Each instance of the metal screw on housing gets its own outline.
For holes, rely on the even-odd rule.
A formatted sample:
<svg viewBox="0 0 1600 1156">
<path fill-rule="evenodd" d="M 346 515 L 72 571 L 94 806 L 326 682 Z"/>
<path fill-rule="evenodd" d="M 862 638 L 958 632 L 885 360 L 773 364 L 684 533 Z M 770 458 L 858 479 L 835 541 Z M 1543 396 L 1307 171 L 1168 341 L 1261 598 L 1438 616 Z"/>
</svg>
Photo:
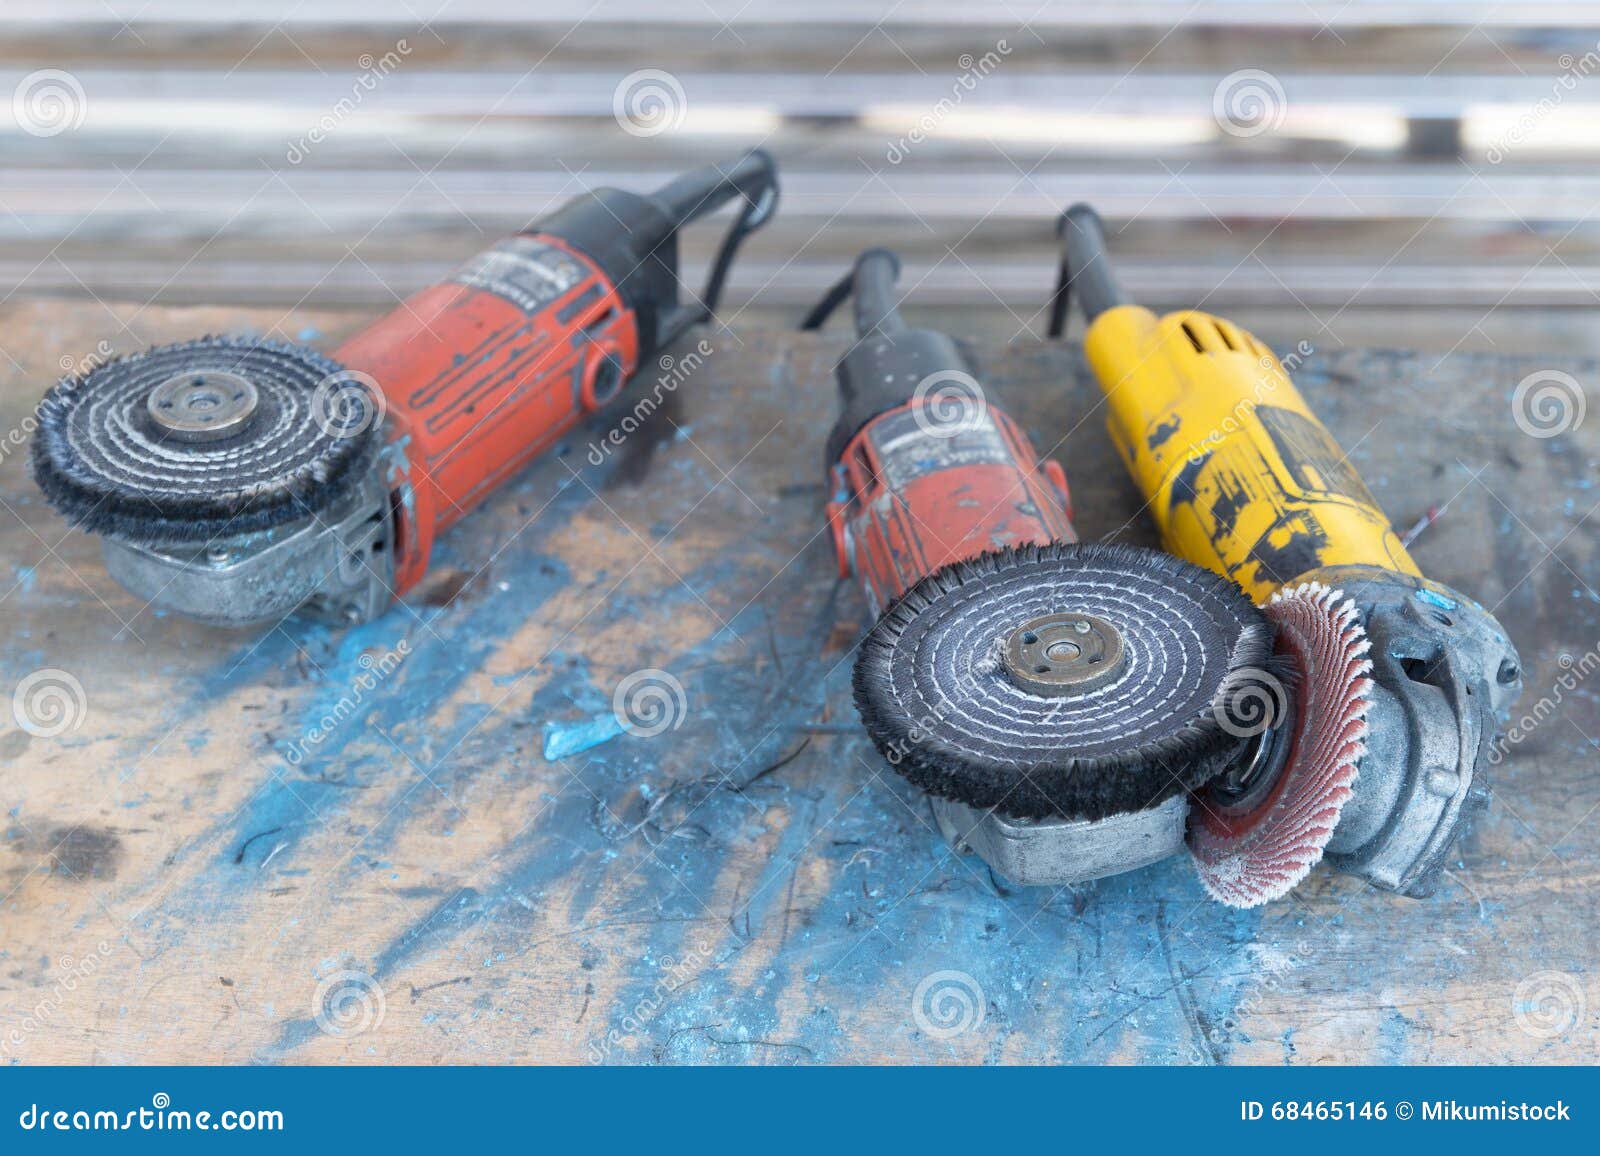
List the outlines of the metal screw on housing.
<svg viewBox="0 0 1600 1156">
<path fill-rule="evenodd" d="M 1041 616 L 1028 620 L 1014 630 L 1006 640 L 1001 662 L 1009 678 L 1020 688 L 1045 696 L 1064 697 L 1086 693 L 1110 682 L 1121 673 L 1127 656 L 1119 631 L 1109 622 L 1088 614 L 1070 612 Z"/>
<path fill-rule="evenodd" d="M 146 408 L 162 437 L 185 442 L 209 442 L 229 437 L 243 429 L 257 411 L 259 400 L 257 389 L 246 377 L 226 371 L 206 370 L 177 374 L 156 386 L 147 399 Z"/>
</svg>

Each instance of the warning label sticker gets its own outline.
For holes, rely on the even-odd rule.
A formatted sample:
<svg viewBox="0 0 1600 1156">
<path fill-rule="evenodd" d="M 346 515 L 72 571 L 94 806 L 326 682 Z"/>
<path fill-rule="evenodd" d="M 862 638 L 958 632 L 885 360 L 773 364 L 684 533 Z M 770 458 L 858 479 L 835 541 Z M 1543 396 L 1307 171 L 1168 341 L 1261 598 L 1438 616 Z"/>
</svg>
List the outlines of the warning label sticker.
<svg viewBox="0 0 1600 1156">
<path fill-rule="evenodd" d="M 886 484 L 893 490 L 901 490 L 915 478 L 937 471 L 974 465 L 1007 464 L 1014 461 L 998 429 L 986 414 L 973 413 L 953 422 L 940 423 L 921 410 L 909 410 L 888 416 L 871 427 L 871 438 L 881 463 Z"/>
<path fill-rule="evenodd" d="M 536 312 L 563 295 L 585 279 L 587 271 L 577 260 L 561 249 L 528 237 L 516 236 L 502 241 L 469 261 L 451 280 L 457 283 L 488 291 L 507 299 L 528 313 Z"/>
</svg>

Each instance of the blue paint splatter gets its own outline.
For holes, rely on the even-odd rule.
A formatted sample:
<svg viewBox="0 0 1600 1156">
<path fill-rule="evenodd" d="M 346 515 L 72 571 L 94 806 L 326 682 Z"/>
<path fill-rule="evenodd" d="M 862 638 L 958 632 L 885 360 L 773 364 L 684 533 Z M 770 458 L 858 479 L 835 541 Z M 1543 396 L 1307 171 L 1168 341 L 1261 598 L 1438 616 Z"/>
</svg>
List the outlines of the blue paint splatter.
<svg viewBox="0 0 1600 1156">
<path fill-rule="evenodd" d="M 613 713 L 608 712 L 590 719 L 575 723 L 550 723 L 546 730 L 543 755 L 547 761 L 555 761 L 596 747 L 624 733 L 622 725 Z"/>
</svg>

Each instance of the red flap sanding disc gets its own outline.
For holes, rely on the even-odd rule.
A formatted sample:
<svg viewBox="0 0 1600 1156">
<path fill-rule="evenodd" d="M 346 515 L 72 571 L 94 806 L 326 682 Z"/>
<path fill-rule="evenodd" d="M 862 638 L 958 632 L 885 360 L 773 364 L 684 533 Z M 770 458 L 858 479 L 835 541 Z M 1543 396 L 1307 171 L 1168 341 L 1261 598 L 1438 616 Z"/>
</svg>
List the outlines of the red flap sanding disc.
<svg viewBox="0 0 1600 1156">
<path fill-rule="evenodd" d="M 1264 670 L 1238 694 L 1258 696 L 1260 709 L 1252 715 L 1247 704 L 1233 703 L 1228 712 L 1233 719 L 1255 718 L 1262 729 L 1275 723 L 1274 709 L 1293 709 L 1291 746 L 1279 773 L 1268 786 L 1232 801 L 1212 788 L 1194 795 L 1187 842 L 1203 883 L 1213 897 L 1230 906 L 1249 908 L 1286 895 L 1321 859 L 1358 775 L 1358 763 L 1365 753 L 1366 721 L 1372 687 L 1369 645 L 1353 601 L 1315 582 L 1276 593 L 1263 609 L 1278 629 L 1276 653 L 1293 670 L 1293 684 L 1286 688 Z"/>
</svg>

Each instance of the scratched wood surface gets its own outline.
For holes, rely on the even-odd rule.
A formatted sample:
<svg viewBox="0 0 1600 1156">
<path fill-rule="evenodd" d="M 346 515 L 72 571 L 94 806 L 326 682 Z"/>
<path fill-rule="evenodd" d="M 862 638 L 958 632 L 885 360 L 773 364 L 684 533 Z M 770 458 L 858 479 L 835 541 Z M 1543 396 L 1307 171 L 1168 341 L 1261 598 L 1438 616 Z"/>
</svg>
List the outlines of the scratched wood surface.
<svg viewBox="0 0 1600 1156">
<path fill-rule="evenodd" d="M 0 960 L 0 1054 L 8 1062 L 1279 1062 L 1596 1061 L 1599 856 L 1593 839 L 1600 708 L 1592 686 L 1560 687 L 1600 641 L 1593 521 L 1599 422 L 1545 440 L 1523 434 L 1511 416 L 1514 385 L 1537 368 L 1595 381 L 1596 364 L 1551 358 L 1340 351 L 1313 355 L 1299 379 L 1398 523 L 1449 501 L 1415 549 L 1425 568 L 1494 606 L 1527 661 L 1526 709 L 1548 704 L 1496 773 L 1496 805 L 1462 844 L 1437 898 L 1410 902 L 1319 872 L 1290 900 L 1247 914 L 1212 905 L 1179 860 L 1080 888 L 1010 891 L 941 845 L 922 800 L 879 762 L 853 722 L 846 675 L 863 601 L 835 572 L 822 524 L 821 441 L 834 407 L 828 368 L 843 339 L 750 329 L 704 334 L 714 352 L 613 455 L 589 454 L 608 425 L 586 426 L 445 538 L 426 588 L 372 624 L 342 632 L 293 621 L 263 632 L 227 633 L 152 612 L 107 577 L 93 539 L 68 529 L 37 498 L 13 440 L 0 460 L 0 699 Z M 1149 543 L 1150 530 L 1108 447 L 1076 349 L 1042 344 L 978 345 L 993 392 L 1068 468 L 1083 534 Z M 0 423 L 19 431 L 60 364 L 90 357 L 107 334 L 149 341 L 251 326 L 326 343 L 358 320 L 350 315 L 29 304 L 0 311 Z M 615 688 L 642 670 L 666 671 L 684 690 L 663 734 L 613 733 Z M 68 691 L 69 728 L 52 737 L 21 726 L 12 691 L 42 670 Z"/>
</svg>

